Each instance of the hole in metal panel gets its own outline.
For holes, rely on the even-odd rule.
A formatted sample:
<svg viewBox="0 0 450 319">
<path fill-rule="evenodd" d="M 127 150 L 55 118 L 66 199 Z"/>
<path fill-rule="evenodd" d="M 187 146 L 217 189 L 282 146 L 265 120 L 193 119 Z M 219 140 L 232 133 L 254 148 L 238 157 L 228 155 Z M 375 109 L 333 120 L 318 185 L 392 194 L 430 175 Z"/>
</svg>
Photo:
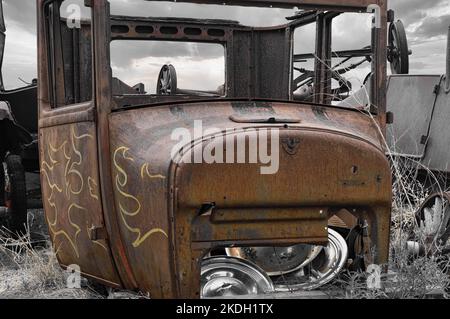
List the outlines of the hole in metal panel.
<svg viewBox="0 0 450 319">
<path fill-rule="evenodd" d="M 151 26 L 136 26 L 135 30 L 137 33 L 141 33 L 150 34 L 154 32 L 154 28 Z"/>
<path fill-rule="evenodd" d="M 129 31 L 129 27 L 125 25 L 112 25 L 111 28 L 111 32 L 114 33 L 128 33 Z"/>
<path fill-rule="evenodd" d="M 208 29 L 207 33 L 208 33 L 209 36 L 219 37 L 223 37 L 225 35 L 225 31 L 221 29 Z"/>
<path fill-rule="evenodd" d="M 164 27 L 160 27 L 160 32 L 163 34 L 172 34 L 170 35 L 176 34 L 178 33 L 178 29 L 176 27 L 168 26 L 162 26 Z"/>
<path fill-rule="evenodd" d="M 191 28 L 186 28 L 184 29 L 184 33 L 187 35 L 196 36 L 201 35 L 202 32 L 200 28 L 195 28 L 189 27 Z"/>
</svg>

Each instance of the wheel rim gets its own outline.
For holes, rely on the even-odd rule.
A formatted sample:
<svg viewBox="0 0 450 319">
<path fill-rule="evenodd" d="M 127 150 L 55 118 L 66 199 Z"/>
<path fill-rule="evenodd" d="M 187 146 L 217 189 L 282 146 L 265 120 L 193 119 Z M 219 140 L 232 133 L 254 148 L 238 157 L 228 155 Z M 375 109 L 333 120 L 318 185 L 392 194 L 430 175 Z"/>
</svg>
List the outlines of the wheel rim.
<svg viewBox="0 0 450 319">
<path fill-rule="evenodd" d="M 225 256 L 213 257 L 203 260 L 201 271 L 201 298 L 222 297 L 230 297 L 244 295 L 257 295 L 272 292 L 274 289 L 271 279 L 256 265 L 248 261 L 243 259 Z"/>
<path fill-rule="evenodd" d="M 284 267 L 290 264 L 286 264 L 277 271 L 273 271 L 273 264 L 260 260 L 267 255 L 253 249 L 249 254 L 245 249 L 237 248 L 226 249 L 227 254 L 233 256 L 256 265 L 264 272 L 269 275 L 274 284 L 276 291 L 282 292 L 286 292 L 302 290 L 311 290 L 316 289 L 328 283 L 336 277 L 345 265 L 348 255 L 348 249 L 346 241 L 340 234 L 329 228 L 329 242 L 326 247 L 316 246 L 319 249 L 311 249 L 308 257 L 303 261 L 299 259 L 300 267 L 291 268 L 291 269 Z M 284 251 L 296 246 L 280 248 Z M 274 254 L 281 250 L 273 250 Z"/>
<path fill-rule="evenodd" d="M 316 289 L 330 282 L 337 276 L 344 266 L 346 262 L 348 254 L 348 248 L 345 240 L 340 234 L 329 228 L 329 242 L 327 246 L 322 249 L 318 257 L 305 267 L 297 272 L 272 278 L 275 286 L 275 290 L 282 292 L 301 290 L 311 290 Z"/>
<path fill-rule="evenodd" d="M 158 77 L 157 90 L 157 94 L 164 95 L 172 95 L 176 94 L 177 88 L 177 78 L 175 68 L 171 65 L 164 65 L 161 69 L 161 70 Z"/>
<path fill-rule="evenodd" d="M 389 28 L 389 34 L 388 38 L 389 44 L 388 60 L 391 66 L 391 70 L 393 74 L 407 74 L 409 71 L 409 51 L 407 41 L 406 33 L 402 22 L 400 20 L 391 24 Z"/>
<path fill-rule="evenodd" d="M 262 247 L 232 248 L 227 248 L 226 251 L 227 255 L 242 258 L 250 261 L 254 263 L 264 270 L 269 276 L 278 276 L 294 272 L 302 268 L 316 258 L 324 247 L 309 245 L 294 245 L 296 246 L 282 247 Z"/>
</svg>

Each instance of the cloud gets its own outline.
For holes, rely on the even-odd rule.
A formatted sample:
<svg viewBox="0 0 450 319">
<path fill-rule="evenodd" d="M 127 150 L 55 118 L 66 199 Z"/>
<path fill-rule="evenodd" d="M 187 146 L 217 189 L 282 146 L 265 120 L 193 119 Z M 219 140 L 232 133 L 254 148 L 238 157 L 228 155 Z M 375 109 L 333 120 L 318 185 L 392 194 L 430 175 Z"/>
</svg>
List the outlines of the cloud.
<svg viewBox="0 0 450 319">
<path fill-rule="evenodd" d="M 14 28 L 18 28 L 21 32 L 25 32 L 33 34 L 37 33 L 36 32 L 36 1 L 32 0 L 4 0 L 3 4 L 7 29 Z"/>
<path fill-rule="evenodd" d="M 114 64 L 112 66 L 113 76 L 119 78 L 127 84 L 132 86 L 138 83 L 144 83 L 146 92 L 153 94 L 156 93 L 156 86 L 158 77 L 161 67 L 165 64 L 173 64 L 177 73 L 177 78 L 178 88 L 194 90 L 216 90 L 219 86 L 224 84 L 225 78 L 225 64 L 224 57 L 199 60 L 193 60 L 187 57 L 147 57 L 135 60 L 130 65 L 125 68 Z"/>
<path fill-rule="evenodd" d="M 132 61 L 148 57 L 165 57 L 169 59 L 175 57 L 188 57 L 192 60 L 198 60 L 216 58 L 224 56 L 225 48 L 220 44 L 199 43 L 187 42 L 153 41 L 125 40 L 116 40 L 111 43 L 111 64 L 120 65 L 124 67 L 130 65 Z"/>
<path fill-rule="evenodd" d="M 36 1 L 26 0 L 7 0 L 3 2 L 4 13 L 7 31 L 6 32 L 6 43 L 2 70 L 5 87 L 7 89 L 13 89 L 19 87 L 24 86 L 23 80 L 27 82 L 31 82 L 33 78 L 37 78 L 37 62 L 36 25 Z"/>
<path fill-rule="evenodd" d="M 450 14 L 437 17 L 428 17 L 428 16 L 421 21 L 419 26 L 415 30 L 415 36 L 422 37 L 427 39 L 438 36 L 443 36 L 447 34 L 448 28 L 450 25 Z"/>
<path fill-rule="evenodd" d="M 183 89 L 214 90 L 220 85 L 224 84 L 225 74 L 225 50 L 223 46 L 219 44 L 197 43 L 142 41 L 132 41 L 114 41 L 111 45 L 111 64 L 113 75 L 131 86 L 141 82 L 145 84 L 147 93 L 155 93 L 157 80 L 161 67 L 165 64 L 171 64 L 176 68 L 178 80 L 178 87 Z"/>
<path fill-rule="evenodd" d="M 431 11 L 435 9 L 439 9 L 450 5 L 449 0 L 392 0 L 388 2 L 391 9 L 395 10 L 396 19 L 400 19 L 404 21 L 406 25 L 408 25 L 416 23 L 426 16 L 426 11 Z"/>
<path fill-rule="evenodd" d="M 233 6 L 215 5 L 207 5 L 184 3 L 164 2 L 160 2 L 137 0 L 110 0 L 111 8 L 111 14 L 118 15 L 132 15 L 144 17 L 152 16 L 153 17 L 176 17 L 219 19 L 235 20 L 245 25 L 256 26 L 272 26 L 281 24 L 287 22 L 285 17 L 290 16 L 295 12 L 291 9 L 255 8 Z"/>
<path fill-rule="evenodd" d="M 396 15 L 396 19 L 400 19 L 404 22 L 407 34 L 409 46 L 413 53 L 410 57 L 410 73 L 415 74 L 425 73 L 432 74 L 442 74 L 445 70 L 445 58 L 446 36 L 448 28 L 450 24 L 450 0 L 390 0 L 390 7 L 395 10 Z"/>
<path fill-rule="evenodd" d="M 411 58 L 411 72 L 416 73 L 443 73 L 445 68 L 445 35 L 450 18 L 450 0 L 389 0 L 390 7 L 396 10 L 396 18 L 404 20 L 407 30 L 410 46 L 413 51 Z M 199 5 L 182 3 L 157 2 L 138 0 L 110 0 L 112 13 L 120 15 L 129 15 L 171 17 L 186 17 L 237 20 L 243 24 L 255 26 L 271 26 L 286 23 L 285 17 L 293 14 L 295 10 L 267 8 L 250 8 L 216 5 Z M 36 76 L 36 25 L 35 0 L 3 0 L 7 26 L 7 39 L 3 70 L 5 83 L 8 89 L 24 85 L 18 78 L 29 81 Z M 170 44 L 147 43 L 140 45 L 135 44 L 121 47 L 119 54 L 114 54 L 114 67 L 121 68 L 133 67 L 137 61 L 150 61 L 146 58 L 153 58 L 155 72 L 159 71 L 160 63 L 176 60 L 179 65 L 187 56 L 197 68 L 201 68 L 201 61 L 215 61 L 221 58 L 222 52 L 216 48 L 187 43 Z M 367 27 L 367 19 L 362 15 L 353 15 L 345 14 L 336 19 L 333 38 L 333 48 L 337 50 L 344 49 L 357 49 L 369 44 L 370 31 Z M 296 53 L 313 52 L 315 45 L 315 26 L 308 26 L 296 31 L 294 44 Z M 197 82 L 202 81 L 207 85 L 212 75 L 205 76 L 202 70 L 202 76 L 198 77 Z M 149 84 L 155 76 L 147 75 Z M 69 4 L 83 0 L 69 0 Z M 204 64 L 212 67 L 210 62 Z M 358 73 L 363 75 L 366 71 Z"/>
</svg>

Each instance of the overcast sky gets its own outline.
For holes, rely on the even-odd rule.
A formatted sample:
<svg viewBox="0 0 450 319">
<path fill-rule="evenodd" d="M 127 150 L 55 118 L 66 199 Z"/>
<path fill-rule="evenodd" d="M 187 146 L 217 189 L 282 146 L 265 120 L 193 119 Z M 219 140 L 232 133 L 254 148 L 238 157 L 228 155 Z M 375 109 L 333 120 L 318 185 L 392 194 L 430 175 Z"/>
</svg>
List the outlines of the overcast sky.
<svg viewBox="0 0 450 319">
<path fill-rule="evenodd" d="M 112 66 L 114 75 L 121 78 L 131 85 L 141 82 L 145 83 L 149 92 L 153 91 L 158 71 L 163 63 L 173 63 L 177 69 L 180 87 L 194 89 L 214 89 L 224 81 L 224 66 L 223 49 L 215 45 L 164 44 L 157 46 L 144 43 L 119 43 L 112 44 Z M 450 20 L 450 0 L 390 0 L 390 5 L 396 12 L 396 18 L 402 19 L 407 29 L 409 43 L 413 53 L 411 57 L 411 73 L 443 74 L 445 67 L 445 56 L 446 36 Z M 7 38 L 3 69 L 3 75 L 6 88 L 10 89 L 22 86 L 22 80 L 29 82 L 36 77 L 36 33 L 35 0 L 3 0 L 7 30 Z M 112 14 L 134 14 L 144 16 L 164 16 L 232 19 L 247 25 L 259 26 L 276 25 L 286 22 L 285 17 L 295 13 L 291 10 L 263 9 L 185 4 L 153 3 L 137 0 L 111 0 Z M 367 18 L 349 15 L 338 18 L 334 29 L 333 44 L 334 49 L 356 49 L 368 44 L 369 27 Z M 313 26 L 297 31 L 295 38 L 295 53 L 311 51 L 314 41 Z M 349 75 L 361 78 L 368 69 L 367 66 Z"/>
</svg>

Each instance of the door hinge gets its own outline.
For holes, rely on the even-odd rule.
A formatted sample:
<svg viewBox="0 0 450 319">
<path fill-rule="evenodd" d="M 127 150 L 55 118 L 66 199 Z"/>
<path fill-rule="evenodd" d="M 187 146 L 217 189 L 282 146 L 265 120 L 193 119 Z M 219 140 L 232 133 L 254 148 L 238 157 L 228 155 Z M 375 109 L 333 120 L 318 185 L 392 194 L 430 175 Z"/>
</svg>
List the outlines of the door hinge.
<svg viewBox="0 0 450 319">
<path fill-rule="evenodd" d="M 395 11 L 391 9 L 387 11 L 387 22 L 389 23 L 393 23 L 395 19 Z"/>
<path fill-rule="evenodd" d="M 427 144 L 427 143 L 429 136 L 426 135 L 422 135 L 420 140 L 420 144 L 423 145 Z"/>
<path fill-rule="evenodd" d="M 394 113 L 392 112 L 386 112 L 386 124 L 393 124 L 394 122 Z"/>
<path fill-rule="evenodd" d="M 99 226 L 92 226 L 89 230 L 89 236 L 92 241 L 104 240 L 108 238 L 108 236 L 106 228 L 103 226 L 97 227 Z"/>
<path fill-rule="evenodd" d="M 436 84 L 438 85 L 435 85 L 433 92 L 436 96 L 437 95 L 440 93 L 440 84 Z"/>
</svg>

